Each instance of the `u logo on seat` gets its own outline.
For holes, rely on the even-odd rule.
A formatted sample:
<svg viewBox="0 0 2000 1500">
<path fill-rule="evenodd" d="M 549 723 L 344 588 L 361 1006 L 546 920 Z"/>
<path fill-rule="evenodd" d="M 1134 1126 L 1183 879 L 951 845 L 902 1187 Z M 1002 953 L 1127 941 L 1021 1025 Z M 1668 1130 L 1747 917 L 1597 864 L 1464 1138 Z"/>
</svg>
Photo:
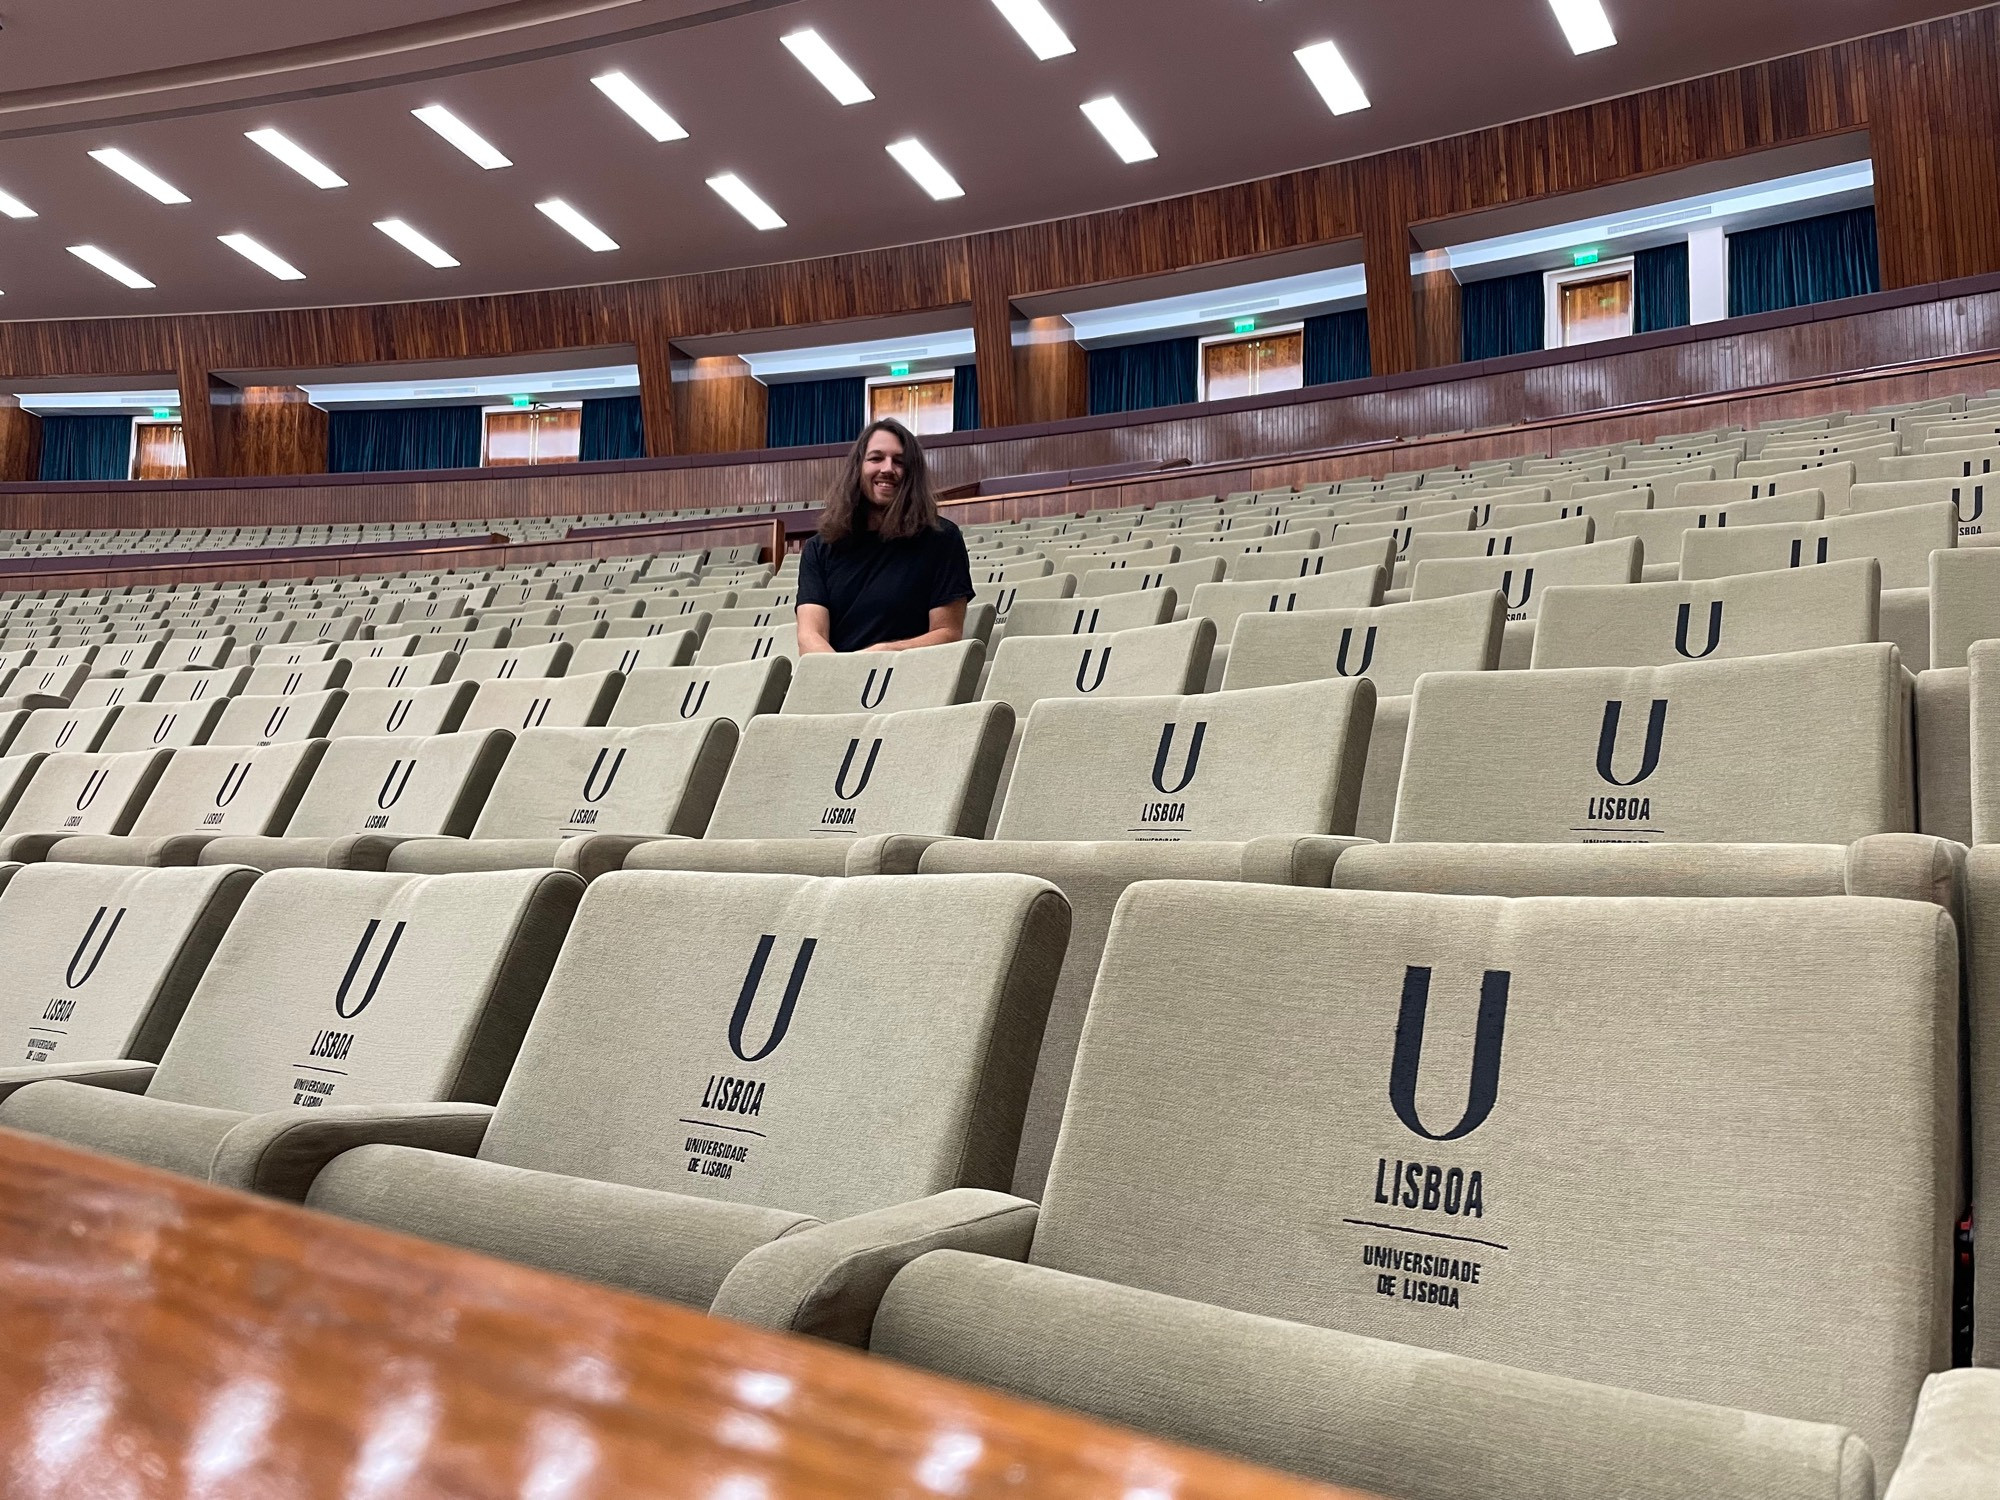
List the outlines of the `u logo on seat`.
<svg viewBox="0 0 2000 1500">
<path fill-rule="evenodd" d="M 509 679 L 513 677 L 519 664 L 519 659 L 511 657 L 504 662 L 495 678 L 501 680 Z"/>
<path fill-rule="evenodd" d="M 1353 627 L 1343 628 L 1337 653 L 1336 662 L 1337 675 L 1344 678 L 1364 676 L 1370 667 L 1376 643 L 1378 627 L 1371 626 L 1366 629 L 1361 659 L 1351 672 L 1348 665 L 1348 655 L 1353 634 Z"/>
<path fill-rule="evenodd" d="M 1523 571 L 1521 592 L 1518 600 L 1513 597 L 1512 584 L 1515 575 L 1513 569 L 1503 572 L 1502 588 L 1503 600 L 1509 611 L 1524 609 L 1531 598 L 1535 569 L 1531 567 Z"/>
<path fill-rule="evenodd" d="M 635 669 L 641 656 L 641 648 L 627 648 L 622 652 L 617 669 L 621 674 L 628 674 Z"/>
<path fill-rule="evenodd" d="M 861 693 L 860 706 L 865 709 L 879 707 L 886 697 L 894 671 L 893 666 L 879 669 L 871 667 Z M 874 691 L 878 670 L 881 678 L 881 689 L 879 693 Z"/>
<path fill-rule="evenodd" d="M 1207 721 L 1197 721 L 1193 729 L 1185 762 L 1178 782 L 1170 787 L 1163 783 L 1177 726 L 1172 721 L 1164 725 L 1156 755 L 1152 776 L 1152 784 L 1161 794 L 1170 795 L 1186 788 L 1195 777 L 1205 736 Z"/>
<path fill-rule="evenodd" d="M 861 773 L 860 781 L 851 792 L 845 789 L 845 783 L 860 745 L 860 738 L 851 739 L 835 781 L 835 790 L 837 798 L 842 801 L 854 801 L 864 792 L 871 778 L 883 741 L 880 737 L 874 739 Z"/>
<path fill-rule="evenodd" d="M 230 806 L 247 779 L 247 774 L 252 765 L 249 761 L 231 763 L 214 798 L 215 805 L 219 808 Z"/>
<path fill-rule="evenodd" d="M 1512 550 L 1513 538 L 1510 536 L 1504 539 L 1504 543 L 1496 555 L 1495 548 L 1496 542 L 1503 540 L 1498 538 L 1490 538 L 1487 543 L 1485 556 L 1502 555 L 1511 555 Z"/>
<path fill-rule="evenodd" d="M 108 778 L 108 768 L 100 768 L 89 775 L 75 802 L 76 810 L 80 812 L 87 810 L 104 787 Z"/>
<path fill-rule="evenodd" d="M 604 766 L 606 756 L 611 754 L 609 746 L 600 749 L 584 782 L 582 794 L 584 802 L 594 804 L 610 793 L 620 769 L 626 752 L 624 748 L 619 749 L 601 786 L 597 785 L 597 776 Z"/>
<path fill-rule="evenodd" d="M 532 700 L 524 717 L 522 728 L 540 727 L 545 720 L 553 698 L 537 698 Z"/>
<path fill-rule="evenodd" d="M 1392 1058 L 1389 1097 L 1399 1119 L 1410 1131 L 1432 1141 L 1458 1140 L 1476 1131 L 1488 1119 L 1497 1099 L 1511 973 L 1503 970 L 1483 971 L 1466 1108 L 1455 1126 L 1442 1134 L 1426 1129 L 1417 1111 L 1417 1094 L 1432 973 L 1431 967 L 1408 965 L 1405 971 Z"/>
<path fill-rule="evenodd" d="M 99 905 L 65 970 L 65 985 L 71 989 L 79 989 L 91 978 L 128 910 L 125 906 L 118 908 L 94 950 L 90 952 L 90 944 L 108 910 L 107 906 Z M 83 964 L 88 950 L 88 963 Z M 80 963 L 84 965 L 80 973 L 78 969 Z"/>
<path fill-rule="evenodd" d="M 1325 559 L 1321 557 L 1309 560 L 1301 559 L 1299 577 L 1316 576 L 1322 573 L 1324 569 Z"/>
<path fill-rule="evenodd" d="M 1675 649 L 1681 657 L 1696 660 L 1704 658 L 1715 651 L 1719 645 L 1724 606 L 1720 599 L 1709 602 L 1708 639 L 1702 652 L 1689 651 L 1689 636 L 1693 604 L 1685 602 L 1679 605 L 1675 641 Z"/>
<path fill-rule="evenodd" d="M 290 705 L 282 705 L 272 710 L 268 716 L 263 731 L 264 738 L 269 739 L 275 736 L 282 728 L 289 716 Z"/>
<path fill-rule="evenodd" d="M 1596 767 L 1601 778 L 1611 786 L 1628 787 L 1642 783 L 1654 773 L 1660 761 L 1663 735 L 1668 709 L 1668 699 L 1656 699 L 1651 702 L 1640 767 L 1636 775 L 1629 780 L 1619 780 L 1614 771 L 1613 762 L 1622 711 L 1622 700 L 1607 700 L 1603 714 L 1596 760 Z"/>
<path fill-rule="evenodd" d="M 1802 565 L 1804 539 L 1796 539 L 1791 542 L 1789 567 L 1796 569 Z M 1811 560 L 1815 564 L 1825 564 L 1828 560 L 1829 538 L 1821 537 L 1817 539 L 1816 556 Z"/>
<path fill-rule="evenodd" d="M 55 748 L 60 750 L 65 747 L 74 736 L 79 721 L 71 719 L 63 724 L 56 736 L 54 742 Z"/>
<path fill-rule="evenodd" d="M 409 663 L 400 663 L 392 669 L 386 685 L 392 688 L 401 687 L 405 682 L 409 668 Z"/>
<path fill-rule="evenodd" d="M 767 934 L 760 937 L 731 1017 L 728 1036 L 732 1052 L 745 1063 L 760 1062 L 772 1054 L 787 1035 L 817 944 L 817 939 L 807 938 L 802 940 L 768 1037 L 761 1048 L 753 1053 L 744 1051 L 744 1032 L 771 953 L 777 937 Z"/>
<path fill-rule="evenodd" d="M 406 790 L 418 760 L 413 756 L 406 762 L 400 759 L 394 761 L 378 794 L 378 808 L 386 811 L 394 807 Z"/>
<path fill-rule="evenodd" d="M 369 919 L 336 993 L 336 1013 L 343 1019 L 354 1019 L 364 1012 L 374 999 L 407 926 L 407 921 L 398 921 L 391 931 L 360 1001 L 352 1010 L 348 1009 L 348 999 L 354 982 L 381 925 L 380 919 Z"/>
<path fill-rule="evenodd" d="M 167 715 L 164 719 L 157 723 L 152 735 L 152 742 L 156 744 L 163 744 L 170 735 L 177 721 L 178 715 L 177 711 Z"/>
<path fill-rule="evenodd" d="M 1973 506 L 1969 514 L 1963 508 L 1960 488 L 1954 487 L 1951 496 L 1957 520 L 1961 525 L 1979 520 L 1983 514 L 1983 486 L 1972 486 Z"/>
<path fill-rule="evenodd" d="M 1075 680 L 1075 684 L 1079 692 L 1086 694 L 1096 691 L 1103 683 L 1112 649 L 1109 645 L 1102 648 L 1095 679 L 1086 687 L 1085 680 L 1095 648 L 1086 648 L 1081 658 Z"/>
<path fill-rule="evenodd" d="M 754 661 L 769 658 L 773 653 L 775 646 L 775 637 L 765 636 L 753 643 L 749 658 Z"/>
<path fill-rule="evenodd" d="M 685 689 L 679 711 L 679 716 L 683 719 L 690 719 L 698 715 L 704 702 L 709 686 L 709 680 L 705 679 L 697 683 L 690 682 Z"/>
<path fill-rule="evenodd" d="M 397 732 L 406 721 L 413 703 L 413 698 L 404 698 L 397 701 L 391 708 L 385 722 L 385 729 L 391 733 Z"/>
</svg>

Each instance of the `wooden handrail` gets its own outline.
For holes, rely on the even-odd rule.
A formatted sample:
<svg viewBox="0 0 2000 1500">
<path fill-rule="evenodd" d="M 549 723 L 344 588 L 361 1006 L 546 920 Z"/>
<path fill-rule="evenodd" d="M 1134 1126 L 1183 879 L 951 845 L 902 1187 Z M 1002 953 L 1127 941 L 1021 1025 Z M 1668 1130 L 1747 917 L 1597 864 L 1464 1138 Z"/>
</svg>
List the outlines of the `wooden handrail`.
<svg viewBox="0 0 2000 1500">
<path fill-rule="evenodd" d="M 757 1497 L 1014 1496 L 1053 1500 L 1156 1494 L 1191 1500 L 1366 1500 L 810 1341 L 774 1334 L 58 1146 L 41 1138 L 0 1131 L 0 1302 L 7 1314 L 0 1368 L 0 1464 L 10 1494 L 378 1496 Z"/>
</svg>

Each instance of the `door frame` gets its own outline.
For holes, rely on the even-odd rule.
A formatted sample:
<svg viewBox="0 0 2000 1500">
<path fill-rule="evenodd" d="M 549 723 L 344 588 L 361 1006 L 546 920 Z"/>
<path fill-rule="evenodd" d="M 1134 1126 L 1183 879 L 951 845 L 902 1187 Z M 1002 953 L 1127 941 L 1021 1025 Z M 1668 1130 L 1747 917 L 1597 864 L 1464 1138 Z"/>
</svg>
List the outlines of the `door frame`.
<svg viewBox="0 0 2000 1500">
<path fill-rule="evenodd" d="M 1206 358 L 1209 348 L 1214 345 L 1250 341 L 1296 333 L 1301 337 L 1301 366 L 1303 379 L 1303 320 L 1256 329 L 1248 333 L 1230 332 L 1204 336 L 1198 340 L 1197 361 L 1198 399 L 1203 402 L 1209 401 Z"/>
<path fill-rule="evenodd" d="M 1568 347 L 1564 338 L 1561 291 L 1565 286 L 1615 278 L 1622 273 L 1631 284 L 1631 311 L 1636 325 L 1636 257 L 1628 255 L 1587 265 L 1558 268 L 1544 273 L 1545 327 L 1543 348 L 1553 350 Z"/>
<path fill-rule="evenodd" d="M 956 395 L 956 367 L 926 372 L 915 372 L 902 376 L 891 375 L 867 377 L 864 383 L 864 410 L 869 421 L 874 421 L 873 392 L 882 387 L 929 384 L 943 381 L 951 386 L 955 412 Z M 955 424 L 949 431 L 957 431 Z"/>
</svg>

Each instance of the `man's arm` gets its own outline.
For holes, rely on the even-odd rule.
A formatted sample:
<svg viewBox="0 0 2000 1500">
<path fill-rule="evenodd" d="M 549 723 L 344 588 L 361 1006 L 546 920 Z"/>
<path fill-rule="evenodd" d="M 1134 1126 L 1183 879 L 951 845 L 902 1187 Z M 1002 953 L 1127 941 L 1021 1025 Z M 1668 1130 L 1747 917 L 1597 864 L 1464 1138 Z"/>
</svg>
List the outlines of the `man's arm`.
<svg viewBox="0 0 2000 1500">
<path fill-rule="evenodd" d="M 801 603 L 796 608 L 798 650 L 800 654 L 831 653 L 835 650 L 830 642 L 831 617 L 829 609 L 825 605 Z"/>
<path fill-rule="evenodd" d="M 878 643 L 862 649 L 867 652 L 890 652 L 956 642 L 963 639 L 965 622 L 969 601 L 961 599 L 929 610 L 929 629 L 922 635 L 904 640 Z M 801 650 L 805 651 L 804 608 L 800 609 L 801 631 Z"/>
</svg>

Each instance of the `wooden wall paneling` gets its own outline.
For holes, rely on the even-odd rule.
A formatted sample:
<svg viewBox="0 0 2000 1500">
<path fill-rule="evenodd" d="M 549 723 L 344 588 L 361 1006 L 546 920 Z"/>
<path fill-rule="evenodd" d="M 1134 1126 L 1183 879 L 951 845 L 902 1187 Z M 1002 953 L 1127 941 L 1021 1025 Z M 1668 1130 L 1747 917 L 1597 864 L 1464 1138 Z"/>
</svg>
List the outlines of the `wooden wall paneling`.
<svg viewBox="0 0 2000 1500">
<path fill-rule="evenodd" d="M 1025 319 L 1012 333 L 1018 417 L 1024 423 L 1050 423 L 1089 415 L 1088 357 L 1067 320 L 1059 315 Z"/>
<path fill-rule="evenodd" d="M 1013 426 L 1023 420 L 1013 341 L 1014 310 L 1010 300 L 1014 290 L 1012 271 L 994 236 L 979 236 L 972 241 L 969 262 L 970 293 L 979 389 L 979 411 L 981 429 Z"/>
<path fill-rule="evenodd" d="M 8 396 L 0 399 L 0 482 L 32 482 L 38 479 L 42 438 L 41 419 L 20 406 L 17 398 Z"/>
<path fill-rule="evenodd" d="M 218 437 L 218 402 L 226 399 L 231 388 L 213 376 L 209 365 L 197 349 L 177 349 L 176 365 L 188 475 L 192 479 L 224 477 Z"/>
<path fill-rule="evenodd" d="M 1462 355 L 1462 289 L 1443 251 L 1430 251 L 1423 256 L 1423 269 L 1412 277 L 1413 302 L 1418 368 L 1438 368 L 1460 363 Z"/>
<path fill-rule="evenodd" d="M 766 445 L 768 392 L 745 361 L 734 355 L 699 357 L 675 390 L 676 451 L 683 454 L 714 454 L 763 449 Z"/>
<path fill-rule="evenodd" d="M 1414 302 L 1415 290 L 1410 268 L 1410 184 L 1380 160 L 1356 164 L 1355 173 L 1362 180 L 1360 229 L 1362 233 L 1372 375 L 1380 376 L 1398 375 L 1420 368 Z"/>
<path fill-rule="evenodd" d="M 215 393 L 215 411 L 220 472 L 227 477 L 277 476 L 326 473 L 329 461 L 327 413 L 312 404 L 304 390 L 294 386 L 228 386 Z"/>
<path fill-rule="evenodd" d="M 646 452 L 650 458 L 667 458 L 680 452 L 679 422 L 672 372 L 673 352 L 670 340 L 656 321 L 649 318 L 635 330 L 636 359 Z"/>
</svg>

